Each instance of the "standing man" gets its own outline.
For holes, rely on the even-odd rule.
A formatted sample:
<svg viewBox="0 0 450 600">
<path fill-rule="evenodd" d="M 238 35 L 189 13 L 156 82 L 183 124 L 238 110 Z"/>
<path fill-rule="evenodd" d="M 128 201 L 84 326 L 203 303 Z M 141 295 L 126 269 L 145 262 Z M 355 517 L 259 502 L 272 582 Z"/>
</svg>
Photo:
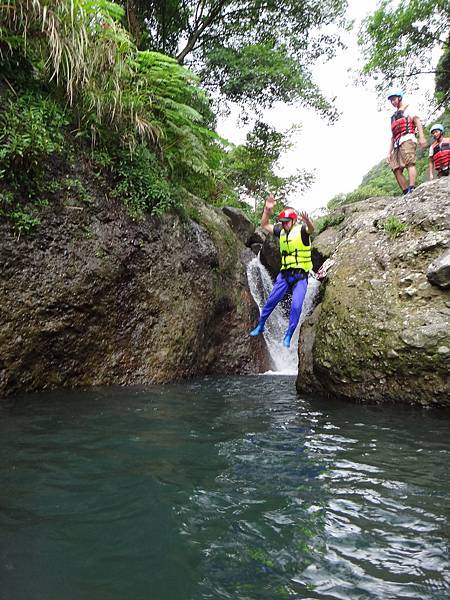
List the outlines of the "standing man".
<svg viewBox="0 0 450 600">
<path fill-rule="evenodd" d="M 421 147 L 425 148 L 427 144 L 420 119 L 417 115 L 417 111 L 407 104 L 403 102 L 403 92 L 399 89 L 391 89 L 388 93 L 388 99 L 395 109 L 395 113 L 391 116 L 391 129 L 392 133 L 387 160 L 395 176 L 398 183 L 404 194 L 408 194 L 415 189 L 416 175 L 416 148 L 417 140 L 415 135 L 417 130 Z M 408 171 L 409 184 L 403 174 L 405 167 Z"/>
<path fill-rule="evenodd" d="M 289 349 L 291 339 L 298 324 L 307 288 L 309 272 L 312 268 L 310 235 L 314 232 L 314 225 L 306 212 L 301 212 L 299 216 L 294 209 L 287 207 L 279 214 L 279 222 L 275 226 L 269 223 L 269 218 L 276 202 L 274 197 L 271 193 L 266 200 L 261 222 L 261 226 L 267 231 L 279 239 L 281 258 L 281 267 L 271 292 L 262 310 L 258 325 L 250 332 L 250 336 L 256 336 L 262 333 L 267 319 L 277 305 L 283 300 L 289 289 L 292 289 L 292 301 L 288 328 L 283 340 L 283 345 Z M 304 224 L 297 224 L 299 218 Z"/>
<path fill-rule="evenodd" d="M 444 137 L 444 126 L 440 124 L 436 124 L 431 127 L 431 134 L 433 135 L 434 141 L 430 146 L 429 155 L 429 178 L 430 180 L 434 178 L 434 171 L 436 170 L 438 177 L 448 176 L 450 171 L 450 137 Z"/>
</svg>

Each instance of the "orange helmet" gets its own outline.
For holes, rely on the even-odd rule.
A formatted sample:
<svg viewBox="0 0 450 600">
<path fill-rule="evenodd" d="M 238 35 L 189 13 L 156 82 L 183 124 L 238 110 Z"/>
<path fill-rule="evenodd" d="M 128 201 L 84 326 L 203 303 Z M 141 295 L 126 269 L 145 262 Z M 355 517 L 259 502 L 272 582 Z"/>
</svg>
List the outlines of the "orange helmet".
<svg viewBox="0 0 450 600">
<path fill-rule="evenodd" d="M 279 215 L 278 221 L 285 222 L 291 219 L 295 222 L 297 221 L 298 217 L 297 213 L 292 209 L 284 209 Z"/>
</svg>

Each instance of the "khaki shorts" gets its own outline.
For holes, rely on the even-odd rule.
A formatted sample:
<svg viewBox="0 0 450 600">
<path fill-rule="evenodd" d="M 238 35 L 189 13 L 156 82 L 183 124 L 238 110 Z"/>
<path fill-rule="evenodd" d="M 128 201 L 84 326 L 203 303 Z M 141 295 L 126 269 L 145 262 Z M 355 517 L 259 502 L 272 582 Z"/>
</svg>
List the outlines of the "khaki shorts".
<svg viewBox="0 0 450 600">
<path fill-rule="evenodd" d="M 392 170 L 401 169 L 411 166 L 415 165 L 416 161 L 416 143 L 411 140 L 407 140 L 401 144 L 398 148 L 394 148 L 390 156 L 389 163 Z"/>
</svg>

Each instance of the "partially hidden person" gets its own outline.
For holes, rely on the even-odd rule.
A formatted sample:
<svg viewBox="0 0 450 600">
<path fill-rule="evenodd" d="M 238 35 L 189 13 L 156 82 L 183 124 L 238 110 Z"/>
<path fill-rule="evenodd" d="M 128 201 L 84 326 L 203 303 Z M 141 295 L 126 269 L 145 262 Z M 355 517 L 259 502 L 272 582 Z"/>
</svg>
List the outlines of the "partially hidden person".
<svg viewBox="0 0 450 600">
<path fill-rule="evenodd" d="M 444 126 L 438 123 L 431 126 L 430 130 L 434 140 L 429 149 L 429 178 L 430 180 L 434 178 L 434 172 L 436 171 L 438 177 L 448 176 L 450 171 L 450 137 L 444 137 Z"/>
<path fill-rule="evenodd" d="M 387 161 L 391 168 L 398 183 L 404 194 L 411 193 L 415 188 L 416 178 L 417 174 L 416 169 L 416 150 L 417 142 L 416 133 L 417 131 L 420 147 L 425 148 L 427 144 L 424 134 L 422 125 L 416 109 L 404 101 L 403 96 L 403 91 L 397 88 L 388 91 L 388 99 L 395 109 L 394 113 L 391 117 L 391 137 Z M 404 173 L 406 167 L 408 175 L 408 180 L 405 178 Z"/>
<path fill-rule="evenodd" d="M 292 289 L 292 300 L 288 328 L 283 340 L 283 345 L 289 349 L 291 340 L 299 321 L 305 296 L 307 289 L 309 272 L 312 268 L 311 251 L 311 242 L 310 237 L 314 230 L 314 225 L 306 212 L 297 213 L 292 207 L 286 207 L 279 215 L 279 223 L 272 225 L 269 220 L 276 202 L 275 197 L 271 194 L 267 197 L 261 220 L 261 227 L 279 239 L 281 258 L 281 267 L 270 294 L 262 310 L 258 324 L 249 334 L 256 337 L 264 331 L 266 321 L 274 309 L 284 298 L 289 290 Z"/>
</svg>

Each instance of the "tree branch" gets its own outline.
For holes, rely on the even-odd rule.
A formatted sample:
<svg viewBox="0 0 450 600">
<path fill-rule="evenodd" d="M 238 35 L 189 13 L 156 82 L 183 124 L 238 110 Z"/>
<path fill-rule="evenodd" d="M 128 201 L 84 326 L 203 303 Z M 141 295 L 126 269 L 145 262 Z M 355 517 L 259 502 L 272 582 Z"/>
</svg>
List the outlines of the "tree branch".
<svg viewBox="0 0 450 600">
<path fill-rule="evenodd" d="M 181 4 L 185 13 L 189 13 L 190 7 L 189 1 L 183 0 L 181 0 Z M 190 36 L 191 32 L 192 34 L 192 29 L 191 24 L 189 21 L 189 19 L 187 19 L 186 25 L 186 29 Z"/>
<path fill-rule="evenodd" d="M 403 76 L 407 77 L 410 77 L 418 75 L 427 74 L 448 73 L 450 73 L 450 69 L 445 69 L 439 68 L 434 70 L 428 71 L 415 71 L 407 73 Z"/>
<path fill-rule="evenodd" d="M 441 45 L 448 46 L 450 42 L 449 38 L 448 40 L 443 40 L 438 36 L 440 35 L 433 35 L 433 33 L 420 31 L 418 29 L 414 28 L 413 27 L 413 32 L 420 38 L 433 41 L 436 43 L 443 44 Z"/>
<path fill-rule="evenodd" d="M 134 38 L 137 47 L 139 47 L 141 40 L 142 35 L 141 34 L 140 22 L 138 16 L 137 11 L 134 0 L 128 0 L 125 4 L 126 13 L 128 25 L 128 30 Z"/>
<path fill-rule="evenodd" d="M 194 28 L 197 27 L 203 16 L 203 12 L 205 7 L 205 0 L 201 0 L 197 5 L 194 18 Z"/>
<path fill-rule="evenodd" d="M 197 28 L 193 30 L 183 50 L 178 54 L 176 58 L 179 64 L 183 64 L 186 57 L 193 49 L 196 44 L 198 39 L 207 28 L 216 20 L 223 8 L 227 1 L 228 0 L 218 0 L 215 5 L 212 6 L 210 13 L 206 16 L 201 24 Z"/>
</svg>

